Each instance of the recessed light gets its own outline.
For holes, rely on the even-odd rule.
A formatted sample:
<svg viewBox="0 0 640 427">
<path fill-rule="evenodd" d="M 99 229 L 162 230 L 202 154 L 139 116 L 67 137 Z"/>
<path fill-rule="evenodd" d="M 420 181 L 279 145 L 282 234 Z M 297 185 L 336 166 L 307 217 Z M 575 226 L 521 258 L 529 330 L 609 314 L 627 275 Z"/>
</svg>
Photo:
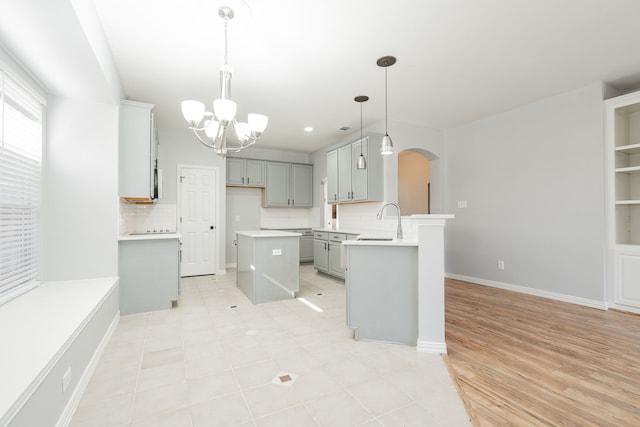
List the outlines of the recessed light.
<svg viewBox="0 0 640 427">
<path fill-rule="evenodd" d="M 313 131 L 313 127 L 309 126 L 306 126 L 304 129 L 305 132 L 311 132 Z"/>
</svg>

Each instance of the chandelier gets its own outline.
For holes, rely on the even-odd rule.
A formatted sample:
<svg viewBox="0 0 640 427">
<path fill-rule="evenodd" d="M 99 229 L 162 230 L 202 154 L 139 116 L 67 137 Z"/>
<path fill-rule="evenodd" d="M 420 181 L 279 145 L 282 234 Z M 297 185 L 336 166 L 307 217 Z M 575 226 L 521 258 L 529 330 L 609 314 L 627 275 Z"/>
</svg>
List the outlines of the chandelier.
<svg viewBox="0 0 640 427">
<path fill-rule="evenodd" d="M 253 145 L 260 137 L 267 125 L 268 117 L 260 114 L 248 114 L 248 122 L 237 122 L 236 117 L 237 104 L 231 100 L 231 77 L 235 69 L 228 64 L 228 39 L 227 35 L 228 23 L 234 16 L 234 10 L 227 6 L 221 6 L 218 10 L 218 14 L 224 21 L 224 36 L 225 42 L 224 63 L 220 68 L 220 98 L 213 101 L 213 112 L 205 111 L 205 105 L 198 101 L 190 100 L 182 101 L 181 105 L 183 115 L 189 126 L 200 142 L 209 148 L 213 148 L 218 156 L 225 157 L 230 152 L 239 152 Z M 231 127 L 232 132 L 228 132 Z"/>
</svg>

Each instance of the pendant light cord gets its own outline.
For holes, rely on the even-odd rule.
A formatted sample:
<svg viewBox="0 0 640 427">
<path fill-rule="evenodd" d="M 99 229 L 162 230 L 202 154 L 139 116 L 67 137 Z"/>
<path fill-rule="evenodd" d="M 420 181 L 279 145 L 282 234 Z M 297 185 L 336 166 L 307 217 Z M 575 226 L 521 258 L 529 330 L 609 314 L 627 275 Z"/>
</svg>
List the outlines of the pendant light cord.
<svg viewBox="0 0 640 427">
<path fill-rule="evenodd" d="M 388 134 L 388 107 L 387 103 L 388 101 L 387 88 L 387 68 L 389 67 L 385 67 L 385 134 L 389 135 Z"/>
<path fill-rule="evenodd" d="M 361 156 L 363 156 L 363 151 L 362 147 L 363 143 L 362 141 L 363 137 L 362 129 L 363 119 L 363 104 L 362 102 L 360 103 L 361 107 L 361 118 L 360 122 L 361 126 L 361 138 L 360 142 L 361 152 Z"/>
</svg>

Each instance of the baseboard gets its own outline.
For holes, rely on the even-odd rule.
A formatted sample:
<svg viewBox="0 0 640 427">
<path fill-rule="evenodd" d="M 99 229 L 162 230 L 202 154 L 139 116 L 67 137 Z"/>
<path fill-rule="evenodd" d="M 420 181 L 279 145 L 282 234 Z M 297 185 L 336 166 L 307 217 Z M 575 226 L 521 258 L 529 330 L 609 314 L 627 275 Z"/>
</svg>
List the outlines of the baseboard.
<svg viewBox="0 0 640 427">
<path fill-rule="evenodd" d="M 56 424 L 56 427 L 65 427 L 69 425 L 74 414 L 94 372 L 97 366 L 101 356 L 104 351 L 118 324 L 120 317 L 120 313 L 118 310 L 115 316 L 98 346 L 81 377 L 66 406 Z"/>
<path fill-rule="evenodd" d="M 608 310 L 608 305 L 606 302 L 594 300 L 547 291 L 527 287 L 494 281 L 473 277 L 450 273 L 445 273 L 446 278 L 454 279 L 497 288 L 508 290 L 531 295 L 546 298 L 570 303 L 583 306 L 604 310 Z"/>
<path fill-rule="evenodd" d="M 447 354 L 447 348 L 445 342 L 432 342 L 422 341 L 418 340 L 417 342 L 416 351 L 421 353 L 438 354 Z"/>
</svg>

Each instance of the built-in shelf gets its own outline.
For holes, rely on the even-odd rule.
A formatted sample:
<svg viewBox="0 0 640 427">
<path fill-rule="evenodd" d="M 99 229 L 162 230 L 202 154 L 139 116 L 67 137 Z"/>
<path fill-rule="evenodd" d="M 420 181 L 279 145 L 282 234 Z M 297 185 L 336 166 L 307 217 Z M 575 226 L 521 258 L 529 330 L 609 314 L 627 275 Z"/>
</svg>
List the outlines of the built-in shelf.
<svg viewBox="0 0 640 427">
<path fill-rule="evenodd" d="M 608 259 L 609 283 L 613 284 L 611 296 L 612 307 L 640 312 L 640 91 L 605 100 L 606 120 L 605 125 L 606 133 L 608 189 L 608 201 L 607 205 L 609 254 Z"/>
<path fill-rule="evenodd" d="M 632 167 L 628 167 L 616 168 L 615 171 L 617 173 L 626 173 L 631 174 L 636 173 L 640 173 L 640 166 L 630 166 Z"/>
<path fill-rule="evenodd" d="M 618 200 L 617 202 L 616 200 L 616 205 L 640 205 L 640 200 Z"/>
<path fill-rule="evenodd" d="M 630 144 L 632 145 L 627 145 L 619 146 L 615 148 L 615 151 L 627 154 L 636 154 L 640 153 L 640 144 Z"/>
</svg>

